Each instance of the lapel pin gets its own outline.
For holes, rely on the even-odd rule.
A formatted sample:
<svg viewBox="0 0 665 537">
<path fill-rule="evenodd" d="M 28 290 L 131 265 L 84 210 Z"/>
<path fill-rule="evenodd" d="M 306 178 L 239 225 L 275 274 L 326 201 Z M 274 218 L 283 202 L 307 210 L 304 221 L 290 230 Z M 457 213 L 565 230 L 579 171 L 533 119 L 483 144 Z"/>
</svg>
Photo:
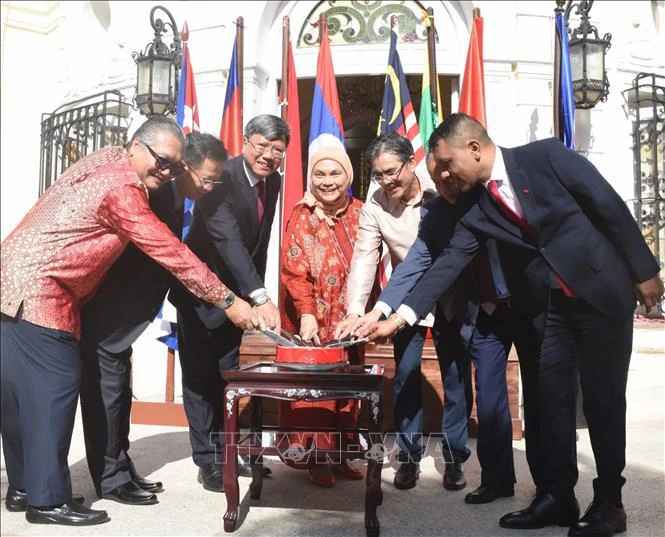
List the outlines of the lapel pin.
<svg viewBox="0 0 665 537">
<path fill-rule="evenodd" d="M 528 194 L 529 192 L 530 191 L 526 188 L 523 188 L 522 191 L 523 193 Z"/>
</svg>

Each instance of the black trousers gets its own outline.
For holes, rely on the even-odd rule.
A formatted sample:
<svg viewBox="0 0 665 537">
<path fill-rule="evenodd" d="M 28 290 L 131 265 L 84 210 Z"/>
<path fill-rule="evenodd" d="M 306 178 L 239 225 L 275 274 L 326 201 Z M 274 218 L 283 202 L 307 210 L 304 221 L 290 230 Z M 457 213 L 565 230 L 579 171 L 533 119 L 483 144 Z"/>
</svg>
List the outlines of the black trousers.
<svg viewBox="0 0 665 537">
<path fill-rule="evenodd" d="M 223 433 L 223 392 L 225 385 L 220 372 L 239 368 L 239 352 L 243 331 L 228 321 L 212 331 L 207 329 L 194 310 L 180 309 L 178 313 L 178 350 L 182 373 L 183 401 L 188 422 L 193 461 L 199 467 L 210 463 L 223 461 L 223 452 L 220 448 L 224 444 Z"/>
<path fill-rule="evenodd" d="M 131 347 L 119 353 L 112 353 L 95 344 L 82 340 L 78 343 L 82 361 L 82 382 L 80 395 L 87 462 L 96 491 L 100 496 L 132 480 L 131 460 L 128 455 L 131 405 L 132 401 L 131 378 Z"/>
<path fill-rule="evenodd" d="M 9 486 L 26 491 L 28 504 L 34 506 L 47 506 L 63 504 L 72 499 L 71 481 L 67 458 L 69 452 L 74 423 L 81 376 L 79 356 L 76 339 L 72 333 L 41 327 L 20 319 L 3 316 L 0 321 L 1 373 L 1 411 L 2 443 Z"/>
<path fill-rule="evenodd" d="M 541 423 L 541 437 L 544 460 L 544 476 L 542 487 L 558 498 L 571 498 L 578 478 L 575 437 L 577 381 L 578 372 L 583 395 L 583 405 L 596 465 L 597 477 L 593 482 L 594 499 L 621 502 L 621 487 L 626 482 L 621 473 L 625 467 L 626 423 L 626 385 L 632 346 L 633 317 L 620 320 L 608 318 L 580 299 L 566 297 L 561 291 L 552 290 L 539 362 L 538 383 Z"/>
</svg>

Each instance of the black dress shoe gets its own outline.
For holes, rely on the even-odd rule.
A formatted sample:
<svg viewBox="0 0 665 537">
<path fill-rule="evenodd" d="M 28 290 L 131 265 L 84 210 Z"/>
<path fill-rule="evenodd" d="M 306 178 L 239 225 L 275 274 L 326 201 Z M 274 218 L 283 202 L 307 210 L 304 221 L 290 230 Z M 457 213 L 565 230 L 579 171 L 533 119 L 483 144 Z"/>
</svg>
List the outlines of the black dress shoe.
<svg viewBox="0 0 665 537">
<path fill-rule="evenodd" d="M 482 485 L 466 495 L 464 501 L 468 504 L 485 504 L 493 502 L 496 499 L 500 497 L 510 497 L 514 496 L 514 486 L 497 487 Z"/>
<path fill-rule="evenodd" d="M 222 467 L 219 463 L 211 462 L 199 468 L 198 477 L 198 482 L 201 483 L 204 489 L 215 492 L 224 492 Z"/>
<path fill-rule="evenodd" d="M 116 501 L 120 503 L 131 505 L 152 505 L 158 503 L 158 499 L 155 494 L 146 491 L 140 487 L 134 482 L 134 481 L 130 481 L 113 489 L 102 496 L 103 499 L 108 499 Z"/>
<path fill-rule="evenodd" d="M 251 464 L 250 460 L 248 456 L 239 455 L 237 469 L 238 467 L 238 476 L 247 477 L 252 477 L 252 471 Z M 263 477 L 266 477 L 272 474 L 272 472 L 270 468 L 263 467 Z"/>
<path fill-rule="evenodd" d="M 145 479 L 137 474 L 132 461 L 129 459 L 129 473 L 132 480 L 137 485 L 144 490 L 151 493 L 157 493 L 163 491 L 163 486 L 162 482 L 158 481 L 150 481 Z"/>
<path fill-rule="evenodd" d="M 143 478 L 137 475 L 132 475 L 132 481 L 142 489 L 150 493 L 156 493 L 163 492 L 163 486 L 162 482 L 158 481 L 150 481 Z"/>
<path fill-rule="evenodd" d="M 28 506 L 26 510 L 26 520 L 31 523 L 40 524 L 56 524 L 72 526 L 81 526 L 94 525 L 106 522 L 110 520 L 105 510 L 92 510 L 74 501 L 70 501 L 62 505 L 56 506 L 40 507 Z"/>
<path fill-rule="evenodd" d="M 568 537 L 610 537 L 616 533 L 622 533 L 626 531 L 627 527 L 626 523 L 627 517 L 623 506 L 619 507 L 607 501 L 600 501 L 594 500 L 589 506 L 580 520 L 569 529 Z"/>
<path fill-rule="evenodd" d="M 454 463 L 446 463 L 443 478 L 443 486 L 448 490 L 460 490 L 466 487 L 467 483 L 464 473 L 463 463 Z"/>
<path fill-rule="evenodd" d="M 27 496 L 25 490 L 15 489 L 12 487 L 8 487 L 5 503 L 7 510 L 13 512 L 22 512 L 27 510 Z M 79 495 L 72 496 L 72 500 L 80 504 L 84 502 L 83 496 Z"/>
<path fill-rule="evenodd" d="M 415 487 L 419 474 L 419 463 L 409 462 L 403 462 L 400 466 L 394 478 L 394 486 L 398 489 L 409 489 Z"/>
<path fill-rule="evenodd" d="M 506 514 L 500 520 L 500 526 L 505 528 L 520 529 L 536 529 L 552 525 L 565 526 L 570 526 L 576 523 L 579 517 L 579 505 L 575 497 L 565 502 L 558 500 L 546 491 L 536 496 L 530 506 L 523 510 L 518 511 Z"/>
</svg>

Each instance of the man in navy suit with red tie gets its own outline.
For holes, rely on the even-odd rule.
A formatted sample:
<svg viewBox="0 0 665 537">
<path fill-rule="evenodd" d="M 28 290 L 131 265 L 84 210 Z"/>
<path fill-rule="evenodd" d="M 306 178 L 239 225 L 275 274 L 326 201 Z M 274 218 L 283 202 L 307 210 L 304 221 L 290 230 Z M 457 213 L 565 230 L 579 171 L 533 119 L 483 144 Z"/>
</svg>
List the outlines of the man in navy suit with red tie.
<svg viewBox="0 0 665 537">
<path fill-rule="evenodd" d="M 428 142 L 438 164 L 456 187 L 477 199 L 459 220 L 451 242 L 390 319 L 366 328 L 373 338 L 390 336 L 405 321 L 412 324 L 447 290 L 489 237 L 516 253 L 506 261 L 524 275 L 511 289 L 513 298 L 529 308 L 542 337 L 538 368 L 538 394 L 544 475 L 535 498 L 526 509 L 502 516 L 500 526 L 516 529 L 538 528 L 550 525 L 570 526 L 569 537 L 609 535 L 625 531 L 626 519 L 621 493 L 625 463 L 626 382 L 632 346 L 633 314 L 637 297 L 649 309 L 663 297 L 663 284 L 658 275 L 659 267 L 622 199 L 587 159 L 567 149 L 557 139 L 548 139 L 509 149 L 496 147 L 481 124 L 465 114 L 452 114 L 436 129 Z M 579 472 L 570 455 L 575 452 L 575 405 L 578 371 L 584 399 L 584 410 L 596 463 L 593 501 L 579 522 L 579 506 L 573 491 Z"/>
</svg>

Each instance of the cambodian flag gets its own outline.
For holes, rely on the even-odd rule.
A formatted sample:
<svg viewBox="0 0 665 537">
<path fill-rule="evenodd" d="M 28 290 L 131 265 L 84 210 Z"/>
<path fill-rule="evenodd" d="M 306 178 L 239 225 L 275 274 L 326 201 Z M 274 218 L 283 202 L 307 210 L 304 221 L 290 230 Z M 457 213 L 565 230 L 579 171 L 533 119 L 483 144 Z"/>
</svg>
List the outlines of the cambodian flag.
<svg viewBox="0 0 665 537">
<path fill-rule="evenodd" d="M 220 132 L 220 138 L 223 142 L 230 156 L 239 156 L 242 150 L 242 104 L 240 101 L 240 89 L 238 67 L 237 42 L 237 36 L 234 43 L 230 68 L 227 83 L 223 114 Z"/>
<path fill-rule="evenodd" d="M 327 23 L 324 23 L 320 29 L 320 38 L 316 80 L 313 99 L 308 152 L 308 161 L 319 148 L 326 146 L 337 146 L 345 152 L 343 125 L 341 117 L 338 95 L 328 39 L 328 30 Z M 310 178 L 308 175 L 307 184 L 309 189 Z"/>
</svg>

